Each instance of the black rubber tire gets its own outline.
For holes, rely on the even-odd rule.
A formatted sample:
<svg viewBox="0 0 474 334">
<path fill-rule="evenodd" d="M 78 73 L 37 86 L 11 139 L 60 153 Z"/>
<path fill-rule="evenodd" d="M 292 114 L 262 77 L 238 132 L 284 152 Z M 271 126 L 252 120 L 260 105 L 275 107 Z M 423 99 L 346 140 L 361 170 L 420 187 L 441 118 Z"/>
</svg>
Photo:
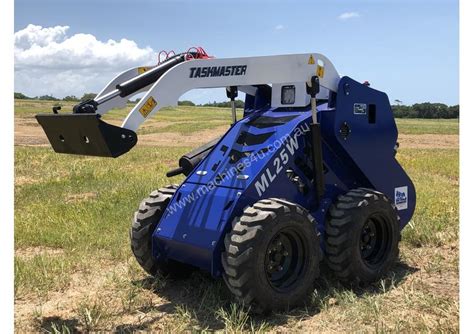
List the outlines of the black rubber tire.
<svg viewBox="0 0 474 334">
<path fill-rule="evenodd" d="M 400 227 L 399 218 L 396 207 L 383 193 L 368 188 L 358 188 L 349 191 L 344 195 L 340 195 L 330 209 L 325 231 L 326 262 L 330 268 L 341 281 L 355 285 L 369 283 L 377 280 L 387 273 L 399 256 Z M 375 231 L 366 239 L 368 224 L 372 225 Z"/>
<path fill-rule="evenodd" d="M 315 281 L 319 274 L 319 265 L 322 255 L 315 220 L 299 205 L 279 199 L 272 198 L 258 201 L 252 206 L 245 209 L 243 215 L 234 221 L 233 228 L 225 237 L 225 250 L 222 254 L 222 264 L 225 271 L 223 275 L 225 282 L 232 293 L 258 313 L 274 310 L 286 310 L 303 303 L 313 290 Z M 278 266 L 279 274 L 289 275 L 293 282 L 284 288 L 277 288 L 267 275 L 266 268 L 273 268 L 268 263 L 268 257 L 275 248 L 269 248 L 280 235 L 285 238 L 292 236 L 296 242 L 284 245 L 301 246 L 301 251 L 289 251 L 293 255 L 289 261 L 296 261 L 296 267 L 291 264 L 282 269 L 283 264 Z M 295 279 L 287 268 L 300 268 L 293 271 L 298 272 Z M 284 256 L 290 258 L 286 250 Z"/>
<path fill-rule="evenodd" d="M 166 277 L 179 278 L 185 278 L 189 276 L 195 267 L 172 260 L 157 260 L 152 255 L 152 235 L 159 221 L 176 190 L 178 185 L 170 185 L 154 191 L 140 203 L 139 209 L 135 212 L 130 230 L 131 249 L 137 261 L 144 270 L 149 274 L 153 276 L 158 274 Z"/>
</svg>

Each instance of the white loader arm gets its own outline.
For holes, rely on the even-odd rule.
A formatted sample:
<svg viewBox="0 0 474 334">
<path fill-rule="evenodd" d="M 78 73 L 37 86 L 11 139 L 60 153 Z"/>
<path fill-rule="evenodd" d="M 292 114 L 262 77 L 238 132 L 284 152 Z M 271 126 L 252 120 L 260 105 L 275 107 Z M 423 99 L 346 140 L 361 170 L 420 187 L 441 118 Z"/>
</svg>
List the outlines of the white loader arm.
<svg viewBox="0 0 474 334">
<path fill-rule="evenodd" d="M 108 83 L 100 92 L 94 99 L 99 99 L 103 97 L 107 94 L 115 90 L 117 85 L 134 78 L 154 67 L 152 66 L 143 66 L 131 68 L 119 74 Z M 125 107 L 129 96 L 123 97 L 118 96 L 113 99 L 107 101 L 97 106 L 97 113 L 101 115 L 107 113 L 110 109 L 115 108 L 121 108 Z M 150 86 L 148 86 L 136 92 L 137 93 L 149 90 Z"/>
<path fill-rule="evenodd" d="M 58 109 L 53 108 L 53 113 L 36 115 L 36 119 L 43 129 L 54 150 L 59 153 L 112 157 L 117 157 L 127 152 L 136 145 L 138 139 L 136 131 L 143 122 L 164 107 L 176 105 L 179 98 L 187 91 L 198 88 L 208 88 L 225 87 L 232 100 L 232 116 L 235 124 L 236 117 L 234 100 L 237 89 L 251 95 L 255 96 L 259 90 L 258 85 L 271 85 L 271 104 L 272 108 L 287 107 L 307 107 L 310 101 L 313 123 L 317 125 L 316 99 L 327 99 L 330 91 L 336 91 L 340 78 L 331 62 L 325 57 L 317 53 L 309 54 L 221 59 L 202 58 L 202 52 L 187 52 L 172 56 L 160 64 L 147 68 L 133 68 L 121 73 L 115 78 L 92 100 L 84 101 L 74 106 L 72 114 L 58 113 Z M 128 114 L 121 127 L 103 121 L 101 116 L 113 107 L 124 106 L 129 97 L 143 91 L 147 92 L 137 105 Z M 316 80 L 322 88 L 318 93 Z"/>
<path fill-rule="evenodd" d="M 337 86 L 340 78 L 332 63 L 325 56 L 316 53 L 308 54 L 270 56 L 218 59 L 200 59 L 187 61 L 174 66 L 158 79 L 140 101 L 130 112 L 122 124 L 123 128 L 136 131 L 143 122 L 162 108 L 176 105 L 179 98 L 188 91 L 199 88 L 210 88 L 238 86 L 239 90 L 246 92 L 252 91 L 252 85 L 269 84 L 276 86 L 284 84 L 301 88 L 296 91 L 296 95 L 307 94 L 300 89 L 315 75 L 319 77 L 320 86 L 332 91 L 337 91 Z"/>
</svg>

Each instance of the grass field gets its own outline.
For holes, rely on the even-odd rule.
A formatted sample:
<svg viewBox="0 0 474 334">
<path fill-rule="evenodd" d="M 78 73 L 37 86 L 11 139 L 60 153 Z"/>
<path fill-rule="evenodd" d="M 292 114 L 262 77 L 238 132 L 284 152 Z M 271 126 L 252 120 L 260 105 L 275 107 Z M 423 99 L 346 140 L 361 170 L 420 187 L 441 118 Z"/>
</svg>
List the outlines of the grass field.
<svg viewBox="0 0 474 334">
<path fill-rule="evenodd" d="M 416 185 L 418 201 L 415 215 L 402 234 L 400 261 L 386 278 L 363 289 L 349 290 L 338 284 L 325 269 L 310 302 L 306 307 L 265 317 L 251 315 L 246 308 L 235 302 L 221 280 L 214 280 L 204 273 L 195 273 L 189 280 L 179 281 L 148 277 L 133 260 L 128 241 L 128 230 L 132 214 L 139 203 L 151 190 L 170 183 L 180 183 L 182 177 L 167 179 L 163 174 L 175 165 L 179 156 L 197 143 L 199 138 L 212 138 L 228 126 L 230 114 L 227 109 L 182 107 L 162 112 L 140 131 L 141 139 L 155 139 L 154 145 L 140 145 L 122 157 L 113 159 L 59 155 L 46 146 L 31 117 L 37 112 L 49 110 L 50 103 L 31 101 L 17 101 L 15 105 L 15 281 L 15 326 L 17 331 L 59 332 L 92 331 L 132 332 L 139 330 L 159 330 L 168 332 L 214 330 L 231 332 L 252 331 L 381 332 L 458 332 L 458 285 L 458 149 L 456 144 L 442 148 L 402 143 L 397 157 Z M 415 142 L 426 140 L 431 134 L 442 140 L 458 135 L 458 121 L 416 120 L 398 120 L 399 132 Z M 180 133 L 183 142 L 161 142 L 159 137 Z M 115 110 L 108 119 L 114 122 L 125 110 Z"/>
</svg>

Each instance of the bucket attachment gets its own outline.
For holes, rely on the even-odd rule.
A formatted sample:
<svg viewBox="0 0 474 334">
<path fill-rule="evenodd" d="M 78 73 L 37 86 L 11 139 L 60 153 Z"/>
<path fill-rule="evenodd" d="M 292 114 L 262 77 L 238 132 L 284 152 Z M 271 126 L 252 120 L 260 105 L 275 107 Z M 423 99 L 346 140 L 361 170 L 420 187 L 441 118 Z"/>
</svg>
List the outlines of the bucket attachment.
<svg viewBox="0 0 474 334">
<path fill-rule="evenodd" d="M 108 157 L 117 157 L 129 151 L 137 142 L 137 136 L 135 132 L 127 129 L 109 124 L 101 120 L 99 114 L 79 114 L 40 114 L 36 115 L 36 119 L 45 132 L 55 152 L 62 153 Z"/>
</svg>

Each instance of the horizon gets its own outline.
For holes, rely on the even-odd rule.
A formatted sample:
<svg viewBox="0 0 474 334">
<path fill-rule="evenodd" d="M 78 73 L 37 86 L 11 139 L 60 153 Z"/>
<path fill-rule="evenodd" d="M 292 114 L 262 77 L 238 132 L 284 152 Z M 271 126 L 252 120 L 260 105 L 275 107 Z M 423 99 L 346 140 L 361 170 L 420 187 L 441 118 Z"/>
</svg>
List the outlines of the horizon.
<svg viewBox="0 0 474 334">
<path fill-rule="evenodd" d="M 41 96 L 28 96 L 20 92 L 14 92 L 14 94 L 21 94 L 25 97 L 15 97 L 14 100 L 28 100 L 49 101 L 53 102 L 57 101 L 68 102 L 79 102 L 83 100 L 83 97 L 79 97 L 74 95 L 67 96 L 60 98 L 48 94 Z M 406 104 L 400 103 L 403 101 L 390 101 L 392 107 L 413 107 L 414 105 L 427 104 L 435 105 L 436 104 L 442 104 L 448 107 L 458 107 L 460 104 L 446 104 L 442 102 L 428 101 L 416 102 L 412 104 Z M 192 102 L 196 106 L 206 106 L 206 104 L 215 104 L 230 103 L 229 99 L 221 100 L 216 100 L 204 102 L 201 103 L 186 99 L 179 99 L 178 103 L 188 102 Z M 127 103 L 131 103 L 134 104 L 139 102 L 140 98 L 132 100 L 128 99 Z M 245 103 L 245 98 L 243 99 L 238 98 L 234 101 L 238 102 Z M 81 96 L 92 94 L 96 95 L 96 93 L 85 93 Z M 72 97 L 76 99 L 65 99 L 69 97 Z"/>
</svg>

